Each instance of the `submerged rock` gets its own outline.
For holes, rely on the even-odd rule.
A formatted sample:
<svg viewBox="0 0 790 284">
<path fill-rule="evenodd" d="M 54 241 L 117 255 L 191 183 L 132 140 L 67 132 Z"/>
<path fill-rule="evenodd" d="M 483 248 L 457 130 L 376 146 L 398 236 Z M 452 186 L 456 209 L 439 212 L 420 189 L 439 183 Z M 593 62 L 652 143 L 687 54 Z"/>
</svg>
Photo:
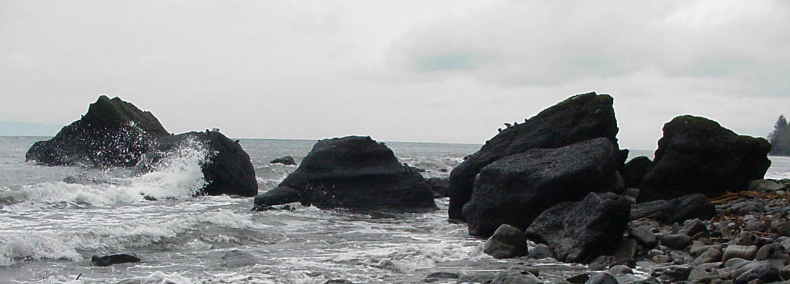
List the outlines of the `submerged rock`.
<svg viewBox="0 0 790 284">
<path fill-rule="evenodd" d="M 699 192 L 711 198 L 727 192 L 735 192 L 747 189 L 748 183 L 753 180 L 762 179 L 771 163 L 767 156 L 772 146 L 765 139 L 739 135 L 721 126 L 716 122 L 705 118 L 686 115 L 677 117 L 664 125 L 663 136 L 658 143 L 658 148 L 655 153 L 655 160 L 640 185 L 639 202 L 661 199 L 669 199 Z"/>
<path fill-rule="evenodd" d="M 583 200 L 575 203 L 567 202 L 558 204 L 543 212 L 526 231 L 527 237 L 536 242 L 548 244 L 554 252 L 557 260 L 566 262 L 587 263 L 602 255 L 608 255 L 618 248 L 627 227 L 630 205 L 624 197 L 610 193 L 597 194 L 591 193 Z"/>
<path fill-rule="evenodd" d="M 450 181 L 450 196 L 449 219 L 464 220 L 463 207 L 473 196 L 473 185 L 476 175 L 486 166 L 502 158 L 537 148 L 555 148 L 569 145 L 594 138 L 603 137 L 609 139 L 613 144 L 615 149 L 618 149 L 616 135 L 618 130 L 613 108 L 613 99 L 608 95 L 598 95 L 594 92 L 574 96 L 543 111 L 523 123 L 505 129 L 491 139 L 478 151 L 469 157 L 451 172 Z"/>
<path fill-rule="evenodd" d="M 64 165 L 88 165 L 101 167 L 114 166 L 134 166 L 157 138 L 169 135 L 154 115 L 116 97 L 112 99 L 102 95 L 96 102 L 90 105 L 87 113 L 80 119 L 62 128 L 56 136 L 46 141 L 39 141 L 32 145 L 26 154 L 26 160 L 49 166 Z"/>
<path fill-rule="evenodd" d="M 238 143 L 230 139 L 218 131 L 207 131 L 205 132 L 192 132 L 171 136 L 164 137 L 158 140 L 137 166 L 135 172 L 140 173 L 149 172 L 171 161 L 174 156 L 195 154 L 197 153 L 185 153 L 185 151 L 203 148 L 199 155 L 204 155 L 200 162 L 201 170 L 207 185 L 196 193 L 200 195 L 220 195 L 224 194 L 250 197 L 258 195 L 258 187 L 254 169 L 249 156 Z"/>
<path fill-rule="evenodd" d="M 623 191 L 622 180 L 617 171 L 619 159 L 618 152 L 608 138 L 596 138 L 564 147 L 551 149 L 535 149 L 501 159 L 483 168 L 475 183 L 472 198 L 464 207 L 463 211 L 471 235 L 489 237 L 501 224 L 509 224 L 523 230 L 527 228 L 542 212 L 552 206 L 561 202 L 582 200 L 591 192 Z"/>
<path fill-rule="evenodd" d="M 114 264 L 129 263 L 140 262 L 141 260 L 135 256 L 127 254 L 116 254 L 114 255 L 101 256 L 95 255 L 91 257 L 91 264 L 95 266 L 109 266 Z"/>
<path fill-rule="evenodd" d="M 277 187 L 256 197 L 254 202 L 257 209 L 262 209 L 268 206 L 298 201 L 306 205 L 314 205 L 320 208 L 345 208 L 361 210 L 369 210 L 387 209 L 413 211 L 432 210 L 437 208 L 433 199 L 433 192 L 422 176 L 413 170 L 400 164 L 390 149 L 368 137 L 349 136 L 342 138 L 327 139 L 317 142 L 296 170 L 285 178 Z"/>
</svg>

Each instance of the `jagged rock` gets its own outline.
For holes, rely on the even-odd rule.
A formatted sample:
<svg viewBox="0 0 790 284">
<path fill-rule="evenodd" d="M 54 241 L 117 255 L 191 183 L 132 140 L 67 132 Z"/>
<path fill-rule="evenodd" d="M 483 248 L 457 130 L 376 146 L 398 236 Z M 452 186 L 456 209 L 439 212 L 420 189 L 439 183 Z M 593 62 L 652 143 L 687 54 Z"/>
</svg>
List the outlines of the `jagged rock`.
<svg viewBox="0 0 790 284">
<path fill-rule="evenodd" d="M 771 146 L 766 139 L 739 135 L 721 126 L 716 122 L 705 118 L 686 115 L 677 117 L 665 124 L 663 130 L 664 134 L 658 143 L 658 148 L 655 153 L 655 160 L 641 183 L 639 201 L 650 201 L 660 199 L 669 199 L 690 194 L 701 193 L 709 197 L 718 196 L 728 191 L 733 192 L 745 190 L 751 180 L 762 179 L 771 163 L 767 156 Z"/>
<path fill-rule="evenodd" d="M 254 201 L 256 209 L 264 209 L 269 206 L 298 201 L 306 205 L 314 205 L 320 208 L 344 208 L 360 210 L 395 210 L 416 211 L 433 210 L 437 208 L 433 198 L 433 192 L 420 174 L 400 164 L 390 149 L 368 137 L 349 136 L 342 138 L 326 139 L 317 142 L 296 170 L 285 178 L 277 187 L 257 196 Z"/>
<path fill-rule="evenodd" d="M 95 103 L 91 104 L 86 114 L 80 119 L 62 128 L 56 136 L 46 141 L 39 141 L 32 145 L 26 154 L 26 160 L 49 166 L 62 165 L 89 165 L 101 167 L 114 166 L 134 166 L 157 138 L 170 135 L 156 118 L 150 112 L 142 111 L 130 103 L 123 101 L 117 97 L 111 99 L 102 95 Z"/>
<path fill-rule="evenodd" d="M 623 191 L 622 180 L 617 171 L 619 157 L 618 152 L 607 138 L 596 138 L 560 148 L 548 149 L 534 149 L 498 160 L 482 169 L 475 183 L 472 198 L 464 207 L 463 211 L 471 235 L 489 237 L 501 224 L 509 224 L 520 229 L 526 229 L 539 214 L 550 207 L 561 202 L 581 200 L 591 192 Z"/>
<path fill-rule="evenodd" d="M 478 151 L 469 157 L 451 172 L 450 179 L 450 196 L 449 219 L 464 220 L 462 212 L 464 206 L 472 197 L 474 180 L 478 173 L 486 166 L 504 157 L 525 152 L 532 149 L 541 148 L 555 148 L 569 145 L 594 138 L 603 137 L 607 138 L 614 144 L 614 148 L 618 150 L 616 135 L 618 130 L 613 107 L 613 99 L 608 95 L 598 95 L 594 93 L 587 93 L 574 96 L 549 108 L 544 110 L 524 123 L 505 129 L 491 139 Z"/>
<path fill-rule="evenodd" d="M 567 202 L 558 204 L 543 212 L 526 231 L 527 237 L 536 242 L 548 244 L 554 252 L 557 260 L 565 262 L 588 262 L 594 260 L 597 256 L 610 254 L 618 247 L 627 226 L 630 205 L 624 197 L 609 193 L 598 194 L 590 193 L 583 201 L 573 203 Z"/>
<path fill-rule="evenodd" d="M 497 259 L 510 258 L 527 255 L 527 250 L 526 237 L 524 232 L 512 226 L 503 223 L 495 232 L 484 245 L 484 252 L 489 255 Z"/>
<path fill-rule="evenodd" d="M 285 156 L 283 157 L 277 158 L 269 162 L 273 164 L 277 163 L 285 165 L 296 165 L 296 162 L 292 156 Z"/>
<path fill-rule="evenodd" d="M 432 177 L 425 179 L 428 184 L 434 193 L 434 197 L 449 197 L 449 178 Z"/>
<path fill-rule="evenodd" d="M 207 131 L 205 132 L 190 132 L 182 134 L 163 137 L 159 139 L 145 155 L 135 169 L 137 173 L 149 172 L 167 163 L 180 155 L 191 154 L 190 150 L 197 150 L 201 155 L 205 155 L 200 163 L 202 172 L 206 183 L 205 187 L 197 191 L 196 195 L 220 195 L 225 194 L 249 197 L 256 196 L 259 191 L 254 169 L 249 156 L 238 143 L 230 139 L 218 131 Z"/>
<path fill-rule="evenodd" d="M 117 254 L 113 255 L 102 256 L 94 255 L 91 258 L 91 264 L 95 266 L 109 266 L 114 264 L 129 263 L 140 262 L 141 260 L 135 256 L 127 254 Z"/>
<path fill-rule="evenodd" d="M 625 164 L 621 173 L 623 177 L 625 184 L 627 188 L 638 188 L 643 178 L 647 172 L 652 163 L 652 162 L 648 157 L 644 156 L 639 156 L 632 159 Z"/>
<path fill-rule="evenodd" d="M 716 211 L 715 207 L 708 199 L 705 195 L 699 194 L 693 194 L 669 200 L 658 200 L 650 202 L 638 203 L 633 205 L 631 211 L 631 219 L 634 220 L 649 217 L 653 218 L 661 223 L 670 224 L 681 222 L 690 219 L 697 218 L 703 220 L 707 220 L 716 216 Z"/>
</svg>

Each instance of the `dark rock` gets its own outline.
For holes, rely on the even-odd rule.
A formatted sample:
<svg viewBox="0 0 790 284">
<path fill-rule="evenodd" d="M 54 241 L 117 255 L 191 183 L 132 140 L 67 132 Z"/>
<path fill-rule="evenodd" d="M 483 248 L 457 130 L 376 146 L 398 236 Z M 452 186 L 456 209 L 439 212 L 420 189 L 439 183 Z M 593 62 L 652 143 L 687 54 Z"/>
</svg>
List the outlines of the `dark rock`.
<svg viewBox="0 0 790 284">
<path fill-rule="evenodd" d="M 630 205 L 624 197 L 609 193 L 598 194 L 590 193 L 583 201 L 572 203 L 568 202 L 558 204 L 543 212 L 526 231 L 527 237 L 537 242 L 548 244 L 554 252 L 557 259 L 564 262 L 588 262 L 601 255 L 608 255 L 618 247 L 627 226 Z"/>
<path fill-rule="evenodd" d="M 420 174 L 400 164 L 390 149 L 368 137 L 349 136 L 342 138 L 326 139 L 317 142 L 296 170 L 285 178 L 277 187 L 256 197 L 254 201 L 256 208 L 263 208 L 288 202 L 298 201 L 305 205 L 314 205 L 322 209 L 335 208 L 345 208 L 359 210 L 394 210 L 417 211 L 433 210 L 437 208 L 433 198 L 433 192 Z"/>
<path fill-rule="evenodd" d="M 770 231 L 774 233 L 776 233 L 782 236 L 786 236 L 790 235 L 790 223 L 787 219 L 783 218 L 779 219 L 775 219 L 771 221 L 770 226 Z"/>
<path fill-rule="evenodd" d="M 679 229 L 678 233 L 687 235 L 691 237 L 701 233 L 707 233 L 708 230 L 706 225 L 700 220 L 695 218 L 695 219 L 686 220 L 685 224 Z"/>
<path fill-rule="evenodd" d="M 491 283 L 498 275 L 496 274 L 484 272 L 485 273 L 479 273 L 468 275 L 463 275 L 459 278 L 458 283 Z"/>
<path fill-rule="evenodd" d="M 627 188 L 638 188 L 643 178 L 647 172 L 652 162 L 648 157 L 644 156 L 639 156 L 632 159 L 625 164 L 621 173 L 623 177 L 625 184 Z"/>
<path fill-rule="evenodd" d="M 691 236 L 690 238 L 688 235 L 682 234 L 675 234 L 671 235 L 662 235 L 658 237 L 661 244 L 669 248 L 677 250 L 682 250 L 692 244 Z"/>
<path fill-rule="evenodd" d="M 618 130 L 613 107 L 613 99 L 608 95 L 598 95 L 594 93 L 589 93 L 574 96 L 549 108 L 544 110 L 524 123 L 505 129 L 491 139 L 478 151 L 469 157 L 451 172 L 450 179 L 450 196 L 449 219 L 464 220 L 462 210 L 465 204 L 472 198 L 473 184 L 478 173 L 486 166 L 504 157 L 525 152 L 532 149 L 541 148 L 557 148 L 600 137 L 608 138 L 618 149 L 616 137 Z"/>
<path fill-rule="evenodd" d="M 534 284 L 543 283 L 539 279 L 530 273 L 524 273 L 516 271 L 507 271 L 500 274 L 489 283 L 494 284 Z"/>
<path fill-rule="evenodd" d="M 489 255 L 498 259 L 519 257 L 527 255 L 527 250 L 526 237 L 524 232 L 512 226 L 503 223 L 495 232 L 484 245 L 484 252 Z"/>
<path fill-rule="evenodd" d="M 760 247 L 760 248 L 755 255 L 755 259 L 758 260 L 781 259 L 786 259 L 788 254 L 783 253 L 782 250 L 781 245 L 777 244 L 767 244 Z"/>
<path fill-rule="evenodd" d="M 599 271 L 606 270 L 611 267 L 617 263 L 617 259 L 613 256 L 609 255 L 601 255 L 596 258 L 590 262 L 589 262 L 588 266 L 589 270 L 595 271 Z"/>
<path fill-rule="evenodd" d="M 641 226 L 642 227 L 630 228 L 628 230 L 628 234 L 629 238 L 633 239 L 643 246 L 648 249 L 654 248 L 658 243 L 657 239 L 654 233 L 647 227 Z"/>
<path fill-rule="evenodd" d="M 696 258 L 692 263 L 692 265 L 698 265 L 706 263 L 719 262 L 722 260 L 723 254 L 721 250 L 717 248 L 710 248 Z"/>
<path fill-rule="evenodd" d="M 279 164 L 288 165 L 296 165 L 296 163 L 295 159 L 291 156 L 286 156 L 278 158 L 277 158 L 269 162 L 272 164 L 279 163 Z"/>
<path fill-rule="evenodd" d="M 502 224 L 509 224 L 521 229 L 527 228 L 543 211 L 560 202 L 581 200 L 591 192 L 622 191 L 622 181 L 617 171 L 619 155 L 611 142 L 605 138 L 597 138 L 568 146 L 551 149 L 536 149 L 503 158 L 483 168 L 474 184 L 474 192 L 470 201 L 464 206 L 463 213 L 467 221 L 470 235 L 488 237 Z"/>
<path fill-rule="evenodd" d="M 205 187 L 198 191 L 197 195 L 220 195 L 225 194 L 249 197 L 256 196 L 258 192 L 258 185 L 255 175 L 255 171 L 249 156 L 239 144 L 217 131 L 208 131 L 204 132 L 192 132 L 160 138 L 144 156 L 134 171 L 141 173 L 150 172 L 162 166 L 167 166 L 170 161 L 182 155 L 189 155 L 187 151 L 198 149 L 205 156 L 201 164 L 201 169 L 206 183 Z"/>
<path fill-rule="evenodd" d="M 530 259 L 535 259 L 554 258 L 554 255 L 549 246 L 545 244 L 537 244 L 529 253 L 527 257 Z"/>
<path fill-rule="evenodd" d="M 325 282 L 322 284 L 353 284 L 353 282 L 349 280 L 343 279 L 333 279 Z"/>
<path fill-rule="evenodd" d="M 774 267 L 767 263 L 761 263 L 754 265 L 744 272 L 739 274 L 735 281 L 735 284 L 746 284 L 753 280 L 759 279 L 763 283 L 776 281 L 780 280 L 780 273 L 778 269 Z"/>
<path fill-rule="evenodd" d="M 587 274 L 580 274 L 565 279 L 566 281 L 570 283 L 579 284 L 587 282 L 590 278 L 591 277 Z"/>
<path fill-rule="evenodd" d="M 584 283 L 587 284 L 618 284 L 617 280 L 609 273 L 607 272 L 602 272 L 594 275 L 588 280 Z"/>
<path fill-rule="evenodd" d="M 129 263 L 140 262 L 141 260 L 135 256 L 127 254 L 117 254 L 113 255 L 102 256 L 94 255 L 91 258 L 91 264 L 95 266 L 109 266 L 114 264 Z"/>
<path fill-rule="evenodd" d="M 688 278 L 689 281 L 701 280 L 701 279 L 705 278 L 707 279 L 718 278 L 719 274 L 718 267 L 719 269 L 719 264 L 715 263 L 705 263 L 697 266 L 692 269 Z"/>
<path fill-rule="evenodd" d="M 699 194 L 693 194 L 669 200 L 658 200 L 650 202 L 633 204 L 631 211 L 631 220 L 635 220 L 648 217 L 652 217 L 657 221 L 667 224 L 682 222 L 689 219 L 697 218 L 703 220 L 707 220 L 716 216 L 716 211 L 715 207 L 708 199 L 705 195 Z"/>
<path fill-rule="evenodd" d="M 434 193 L 436 197 L 449 197 L 449 184 L 450 186 L 449 178 L 432 177 L 425 179 L 428 184 Z"/>
<path fill-rule="evenodd" d="M 715 197 L 727 192 L 735 192 L 747 189 L 749 181 L 762 178 L 772 162 L 766 157 L 772 146 L 765 139 L 739 135 L 721 126 L 716 122 L 705 118 L 686 115 L 677 117 L 665 124 L 663 130 L 664 134 L 658 143 L 658 148 L 655 153 L 655 160 L 640 185 L 640 201 L 650 201 L 660 199 L 669 199 L 695 193 L 702 193 L 709 197 Z"/>
<path fill-rule="evenodd" d="M 667 268 L 663 271 L 659 278 L 661 280 L 667 282 L 674 283 L 688 280 L 692 267 L 685 265 L 675 265 Z"/>
<path fill-rule="evenodd" d="M 759 220 L 750 220 L 752 221 L 747 221 L 743 229 L 747 231 L 751 231 L 760 232 L 767 231 L 768 227 L 765 223 Z"/>
<path fill-rule="evenodd" d="M 157 138 L 170 135 L 160 123 L 150 112 L 142 111 L 130 103 L 123 101 L 118 97 L 111 99 L 102 95 L 95 103 L 91 104 L 86 114 L 80 119 L 62 128 L 56 136 L 49 140 L 35 142 L 26 154 L 26 160 L 49 166 L 62 165 L 88 165 L 101 167 L 116 166 L 134 166 Z"/>
<path fill-rule="evenodd" d="M 638 244 L 636 240 L 631 239 L 627 239 L 621 243 L 621 244 L 612 254 L 615 258 L 618 263 L 620 263 L 631 260 L 635 255 L 637 250 Z"/>
<path fill-rule="evenodd" d="M 223 268 L 228 268 L 232 269 L 255 265 L 257 262 L 255 258 L 251 254 L 238 250 L 234 250 L 229 252 L 222 256 L 222 264 L 221 264 Z"/>
<path fill-rule="evenodd" d="M 744 231 L 740 233 L 738 237 L 733 240 L 734 244 L 738 245 L 747 246 L 753 245 L 757 243 L 758 239 L 756 235 L 750 232 L 748 232 Z"/>
<path fill-rule="evenodd" d="M 628 274 L 633 274 L 633 270 L 629 267 L 625 265 L 616 265 L 614 266 L 608 270 L 608 272 L 615 276 L 623 275 Z"/>
</svg>

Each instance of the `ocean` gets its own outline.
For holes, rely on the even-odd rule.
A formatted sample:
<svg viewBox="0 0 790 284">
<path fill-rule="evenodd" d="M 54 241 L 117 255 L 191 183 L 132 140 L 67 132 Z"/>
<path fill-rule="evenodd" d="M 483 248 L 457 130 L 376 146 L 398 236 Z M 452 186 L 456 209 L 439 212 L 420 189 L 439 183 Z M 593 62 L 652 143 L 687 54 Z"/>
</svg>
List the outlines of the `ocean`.
<svg viewBox="0 0 790 284">
<path fill-rule="evenodd" d="M 496 260 L 482 253 L 484 240 L 469 237 L 465 225 L 447 222 L 448 199 L 435 199 L 440 210 L 426 213 L 358 213 L 341 210 L 324 210 L 292 204 L 289 208 L 261 212 L 251 211 L 254 199 L 223 196 L 191 196 L 203 183 L 198 163 L 205 154 L 198 149 L 187 149 L 169 166 L 144 175 L 133 176 L 129 168 L 100 169 L 80 167 L 48 167 L 24 162 L 25 153 L 34 142 L 49 137 L 0 137 L 0 283 L 326 283 L 333 280 L 344 280 L 354 283 L 423 283 L 427 275 L 437 272 L 448 272 L 466 275 L 493 273 L 524 264 L 524 259 Z M 252 158 L 261 192 L 272 188 L 297 167 L 268 163 L 275 158 L 291 154 L 299 163 L 316 141 L 292 140 L 241 139 L 240 143 Z M 468 155 L 479 149 L 480 145 L 427 143 L 385 142 L 402 162 L 425 170 L 425 177 L 444 177 Z M 541 267 L 542 279 L 557 279 L 581 273 L 586 267 L 543 260 L 525 264 Z M 104 267 L 90 266 L 91 255 L 136 254 L 142 262 Z M 773 163 L 766 178 L 790 178 L 790 157 L 771 157 Z M 652 151 L 632 151 L 632 155 L 651 155 Z M 456 283 L 455 278 L 432 283 Z"/>
</svg>

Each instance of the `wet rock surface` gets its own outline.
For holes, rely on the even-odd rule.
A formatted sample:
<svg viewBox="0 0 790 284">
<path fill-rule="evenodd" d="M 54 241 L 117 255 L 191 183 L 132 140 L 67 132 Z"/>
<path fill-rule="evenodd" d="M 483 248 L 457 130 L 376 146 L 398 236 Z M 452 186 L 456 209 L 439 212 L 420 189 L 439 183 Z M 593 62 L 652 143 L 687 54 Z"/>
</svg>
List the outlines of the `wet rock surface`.
<svg viewBox="0 0 790 284">
<path fill-rule="evenodd" d="M 437 208 L 433 198 L 433 192 L 422 176 L 414 170 L 399 163 L 392 151 L 383 144 L 375 141 L 369 137 L 349 136 L 318 141 L 296 170 L 285 178 L 277 187 L 257 196 L 254 201 L 256 210 L 264 210 L 270 206 L 299 201 L 306 205 L 314 205 L 322 209 L 335 208 L 343 208 L 359 210 L 383 210 L 416 211 L 433 210 Z"/>
</svg>

